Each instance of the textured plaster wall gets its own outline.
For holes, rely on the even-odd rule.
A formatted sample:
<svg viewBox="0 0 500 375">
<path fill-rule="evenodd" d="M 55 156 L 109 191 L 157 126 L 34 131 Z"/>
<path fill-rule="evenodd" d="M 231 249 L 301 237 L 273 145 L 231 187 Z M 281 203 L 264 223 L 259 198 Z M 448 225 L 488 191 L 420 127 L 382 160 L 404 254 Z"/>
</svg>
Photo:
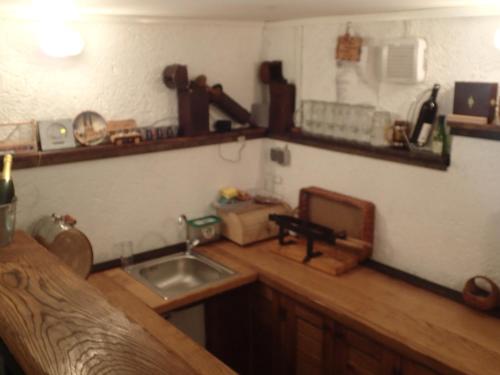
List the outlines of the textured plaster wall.
<svg viewBox="0 0 500 375">
<path fill-rule="evenodd" d="M 456 289 L 461 289 L 467 278 L 477 274 L 486 274 L 500 282 L 500 178 L 499 170 L 500 144 L 494 141 L 455 137 L 452 146 L 452 164 L 447 172 L 443 172 L 300 146 L 291 144 L 292 166 L 283 168 L 267 162 L 264 173 L 275 176 L 275 181 L 282 181 L 274 187 L 287 199 L 296 203 L 300 187 L 315 185 L 373 201 L 377 205 L 375 259 L 387 264 Z M 406 34 L 425 38 L 428 43 L 428 77 L 424 83 L 416 85 L 382 84 L 378 86 L 368 85 L 361 78 L 351 93 L 350 102 L 368 102 L 406 118 L 409 106 L 422 91 L 436 82 L 442 83 L 443 89 L 438 100 L 443 114 L 450 111 L 454 80 L 500 82 L 500 51 L 493 48 L 493 35 L 500 22 L 500 17 L 480 17 L 482 18 L 428 19 L 401 21 L 353 22 L 353 29 L 375 46 L 383 37 L 400 37 Z M 283 59 L 285 66 L 290 66 L 287 77 L 296 82 L 301 99 L 336 100 L 336 68 L 334 53 L 337 36 L 345 31 L 345 23 L 310 21 L 303 24 L 272 24 L 267 27 L 264 40 L 264 51 L 267 59 Z M 267 148 L 276 142 L 267 140 Z M 297 55 L 297 45 L 303 53 Z M 364 94 L 371 89 L 371 95 Z"/>
<path fill-rule="evenodd" d="M 175 91 L 166 89 L 161 80 L 161 72 L 168 63 L 187 63 L 191 77 L 205 73 L 211 83 L 222 83 L 226 91 L 248 109 L 255 100 L 256 68 L 261 58 L 262 25 L 255 23 L 216 23 L 180 21 L 151 24 L 141 24 L 107 20 L 89 22 L 79 25 L 87 44 L 83 55 L 74 58 L 58 60 L 45 57 L 37 48 L 34 23 L 1 18 L 0 71 L 0 122 L 73 117 L 83 110 L 90 109 L 100 112 L 107 119 L 135 118 L 141 126 L 166 117 L 177 117 Z M 37 217 L 54 212 L 72 214 L 78 219 L 80 228 L 88 235 L 94 247 L 96 261 L 102 261 L 120 255 L 119 241 L 133 241 L 136 252 L 179 242 L 182 238 L 175 219 L 183 212 L 192 217 L 210 212 L 209 205 L 220 187 L 230 185 L 254 187 L 260 175 L 259 162 L 261 140 L 247 142 L 241 163 L 234 164 L 220 160 L 218 146 L 211 146 L 113 159 L 15 171 L 17 193 L 19 197 L 18 228 L 28 228 Z M 220 145 L 223 155 L 229 158 L 237 157 L 238 144 Z"/>
</svg>

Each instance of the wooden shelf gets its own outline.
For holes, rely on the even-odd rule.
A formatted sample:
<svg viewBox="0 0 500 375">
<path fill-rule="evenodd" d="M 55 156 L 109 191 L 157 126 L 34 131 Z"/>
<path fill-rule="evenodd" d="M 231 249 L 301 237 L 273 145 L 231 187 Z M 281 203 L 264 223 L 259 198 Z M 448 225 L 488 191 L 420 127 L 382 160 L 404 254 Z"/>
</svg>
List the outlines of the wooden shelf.
<svg viewBox="0 0 500 375">
<path fill-rule="evenodd" d="M 493 140 L 500 140 L 500 125 L 480 125 L 464 123 L 456 122 L 447 122 L 451 129 L 451 134 L 456 135 L 478 138 L 488 139 Z"/>
<path fill-rule="evenodd" d="M 118 146 L 109 144 L 87 147 L 81 147 L 51 151 L 44 151 L 16 155 L 13 165 L 14 169 L 21 169 L 77 162 L 84 161 L 133 155 L 194 147 L 233 142 L 237 140 L 239 136 L 244 136 L 248 139 L 253 139 L 265 137 L 268 129 L 260 128 L 249 128 L 247 129 L 237 130 L 226 133 L 212 133 L 206 136 L 169 138 L 165 140 Z"/>
<path fill-rule="evenodd" d="M 450 164 L 450 158 L 435 154 L 429 151 L 411 151 L 387 147 L 377 147 L 367 144 L 358 143 L 350 141 L 344 140 L 323 139 L 309 136 L 294 131 L 286 135 L 269 135 L 270 138 L 303 145 L 324 149 L 385 160 L 439 170 L 447 170 Z"/>
</svg>

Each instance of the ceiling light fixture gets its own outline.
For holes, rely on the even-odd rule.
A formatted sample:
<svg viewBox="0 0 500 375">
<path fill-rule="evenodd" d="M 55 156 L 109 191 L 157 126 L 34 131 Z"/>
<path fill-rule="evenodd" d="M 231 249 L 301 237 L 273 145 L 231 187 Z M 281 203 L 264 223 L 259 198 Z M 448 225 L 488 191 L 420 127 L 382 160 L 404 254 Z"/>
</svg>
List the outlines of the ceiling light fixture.
<svg viewBox="0 0 500 375">
<path fill-rule="evenodd" d="M 33 14 L 39 25 L 38 30 L 39 46 L 47 56 L 60 58 L 76 56 L 82 53 L 84 46 L 84 42 L 80 32 L 69 26 L 69 22 L 75 22 L 78 18 L 78 12 L 73 0 L 33 0 Z"/>
</svg>

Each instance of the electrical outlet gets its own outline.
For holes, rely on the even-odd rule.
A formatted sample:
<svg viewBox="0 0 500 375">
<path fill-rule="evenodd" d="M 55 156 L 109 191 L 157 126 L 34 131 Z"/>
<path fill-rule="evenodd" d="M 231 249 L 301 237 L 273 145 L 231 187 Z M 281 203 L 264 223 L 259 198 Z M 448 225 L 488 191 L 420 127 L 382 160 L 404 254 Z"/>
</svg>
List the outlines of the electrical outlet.
<svg viewBox="0 0 500 375">
<path fill-rule="evenodd" d="M 287 145 L 283 148 L 279 147 L 275 147 L 271 148 L 270 152 L 270 156 L 271 160 L 283 166 L 289 166 L 291 161 L 291 155 Z"/>
</svg>

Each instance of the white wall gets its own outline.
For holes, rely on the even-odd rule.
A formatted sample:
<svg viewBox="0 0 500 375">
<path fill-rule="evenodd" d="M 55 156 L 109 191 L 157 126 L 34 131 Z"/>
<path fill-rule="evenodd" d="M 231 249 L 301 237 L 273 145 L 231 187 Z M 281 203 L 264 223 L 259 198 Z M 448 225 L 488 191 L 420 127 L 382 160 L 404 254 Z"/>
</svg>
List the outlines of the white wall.
<svg viewBox="0 0 500 375">
<path fill-rule="evenodd" d="M 283 182 L 275 188 L 295 203 L 300 187 L 315 185 L 373 201 L 377 205 L 375 259 L 382 262 L 456 289 L 461 289 L 466 279 L 477 274 L 486 274 L 500 282 L 500 177 L 499 171 L 500 143 L 493 141 L 454 137 L 452 149 L 452 164 L 447 172 L 443 172 L 301 146 L 292 145 L 292 167 L 284 168 L 266 163 L 266 174 L 279 176 Z M 425 38 L 429 44 L 428 57 L 428 77 L 424 83 L 416 85 L 382 84 L 376 88 L 374 96 L 364 95 L 366 86 L 361 79 L 358 85 L 358 96 L 354 95 L 351 102 L 366 101 L 406 118 L 409 106 L 422 91 L 438 81 L 443 87 L 439 100 L 442 113 L 450 112 L 454 80 L 500 82 L 500 51 L 493 48 L 493 35 L 500 22 L 500 17 L 435 18 L 401 21 L 396 20 L 388 21 L 381 16 L 379 20 L 353 19 L 353 29 L 373 45 L 385 37 L 400 37 L 406 34 Z M 331 19 L 272 24 L 266 26 L 264 41 L 266 59 L 282 59 L 288 68 L 286 77 L 298 83 L 298 91 L 301 99 L 336 100 L 335 82 L 337 71 L 334 56 L 337 36 L 345 31 L 345 20 Z M 277 142 L 268 141 L 267 147 Z"/>
<path fill-rule="evenodd" d="M 177 116 L 177 100 L 175 92 L 166 88 L 161 79 L 162 70 L 167 64 L 180 63 L 188 65 L 190 75 L 207 74 L 210 83 L 222 83 L 226 91 L 247 108 L 256 100 L 256 68 L 261 59 L 262 24 L 185 21 L 168 21 L 151 24 L 139 24 L 131 21 L 95 20 L 79 24 L 87 44 L 83 55 L 65 60 L 50 59 L 41 54 L 36 43 L 34 23 L 0 18 L 1 43 L 0 48 L 0 121 L 7 122 L 37 119 L 74 118 L 80 111 L 91 109 L 101 113 L 107 119 L 135 118 L 140 125 L 147 125 L 158 119 Z M 229 185 L 253 188 L 259 178 L 261 140 L 247 142 L 241 163 L 234 164 L 223 161 L 218 154 L 219 145 L 111 159 L 15 171 L 16 186 L 19 199 L 17 227 L 26 229 L 40 216 L 52 213 L 70 213 L 78 219 L 80 227 L 92 241 L 96 262 L 119 256 L 120 248 L 115 245 L 122 241 L 133 241 L 136 252 L 176 243 L 183 240 L 175 220 L 181 212 L 191 216 L 207 214 L 219 188 Z M 220 145 L 222 153 L 229 158 L 237 156 L 238 144 Z"/>
</svg>

